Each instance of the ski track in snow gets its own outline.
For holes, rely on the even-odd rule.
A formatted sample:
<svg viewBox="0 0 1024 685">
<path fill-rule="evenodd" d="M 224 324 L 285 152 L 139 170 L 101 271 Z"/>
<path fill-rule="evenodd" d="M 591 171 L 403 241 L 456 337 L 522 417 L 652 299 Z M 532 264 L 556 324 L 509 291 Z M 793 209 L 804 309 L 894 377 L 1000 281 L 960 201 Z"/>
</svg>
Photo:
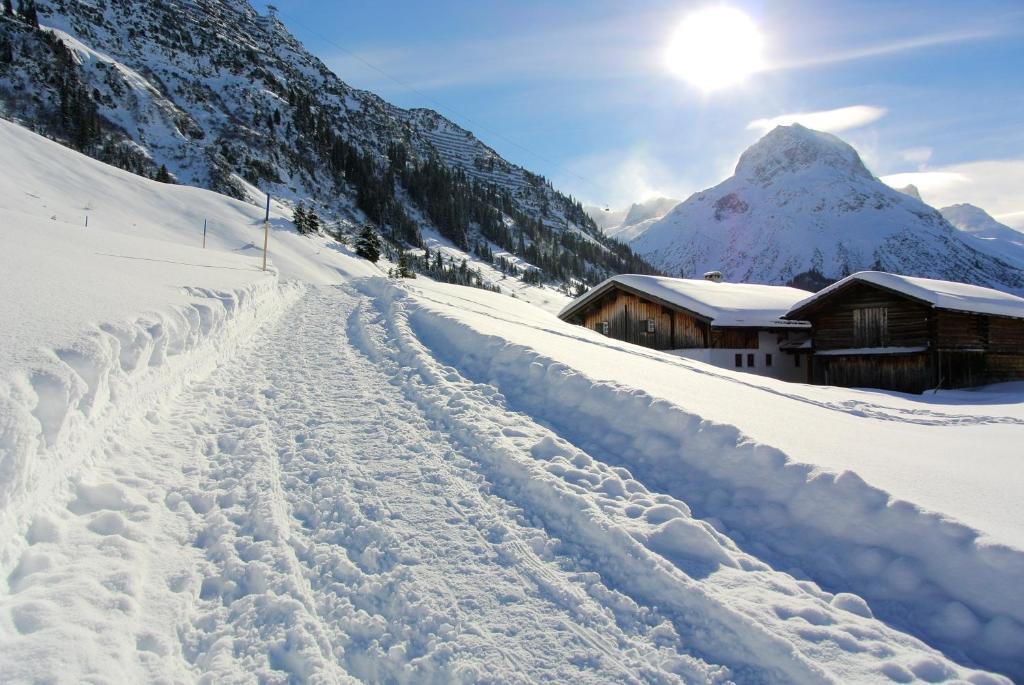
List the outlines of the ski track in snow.
<svg viewBox="0 0 1024 685">
<path fill-rule="evenodd" d="M 493 385 L 472 382 L 428 354 L 394 297 L 368 297 L 354 287 L 310 287 L 293 306 L 213 374 L 102 439 L 95 453 L 69 476 L 66 492 L 38 505 L 26 536 L 28 543 L 0 596 L 0 671 L 16 682 L 40 673 L 61 674 L 61 681 L 342 682 L 761 682 L 800 683 L 969 679 L 978 684 L 1004 680 L 958 667 L 915 639 L 877 622 L 858 598 L 827 593 L 770 568 L 691 515 L 686 503 L 648 490 L 624 469 L 607 466 L 509 405 Z"/>
</svg>

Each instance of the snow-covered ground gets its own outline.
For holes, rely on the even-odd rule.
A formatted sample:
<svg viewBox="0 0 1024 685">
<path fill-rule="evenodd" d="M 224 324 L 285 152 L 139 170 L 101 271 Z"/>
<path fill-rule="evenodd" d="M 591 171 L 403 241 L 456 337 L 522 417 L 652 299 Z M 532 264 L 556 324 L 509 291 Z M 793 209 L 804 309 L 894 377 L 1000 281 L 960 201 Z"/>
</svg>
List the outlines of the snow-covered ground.
<svg viewBox="0 0 1024 685">
<path fill-rule="evenodd" d="M 0 200 L 1 259 L 3 335 L 0 344 L 0 681 L 116 682 L 688 682 L 795 683 L 1007 681 L 987 671 L 1024 676 L 1020 463 L 1012 449 L 1024 436 L 1023 390 L 1013 387 L 921 397 L 788 385 L 624 345 L 567 324 L 520 298 L 419 280 L 397 283 L 328 241 L 296 236 L 274 206 L 270 273 L 258 269 L 262 209 L 195 189 L 160 185 L 110 169 L 0 121 L 4 193 Z M 214 227 L 206 250 L 200 247 L 203 217 Z"/>
</svg>

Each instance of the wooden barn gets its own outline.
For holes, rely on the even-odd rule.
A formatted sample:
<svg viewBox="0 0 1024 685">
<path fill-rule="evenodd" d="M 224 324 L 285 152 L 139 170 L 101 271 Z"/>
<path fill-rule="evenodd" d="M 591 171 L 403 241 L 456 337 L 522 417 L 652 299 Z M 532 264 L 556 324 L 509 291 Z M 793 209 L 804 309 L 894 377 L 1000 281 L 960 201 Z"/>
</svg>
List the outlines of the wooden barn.
<svg viewBox="0 0 1024 685">
<path fill-rule="evenodd" d="M 785 318 L 811 322 L 812 381 L 819 384 L 852 387 L 868 387 L 919 393 L 928 389 L 969 387 L 1004 381 L 1024 379 L 1024 299 L 985 287 L 877 272 L 861 272 L 849 276 L 794 306 Z"/>
<path fill-rule="evenodd" d="M 559 317 L 616 339 L 729 368 L 787 380 L 806 380 L 805 360 L 800 353 L 783 353 L 783 346 L 797 346 L 808 337 L 809 323 L 781 318 L 795 303 L 812 295 L 806 291 L 785 287 L 721 282 L 714 276 L 700 280 L 638 275 L 621 275 L 608 279 L 575 300 L 559 313 Z"/>
</svg>

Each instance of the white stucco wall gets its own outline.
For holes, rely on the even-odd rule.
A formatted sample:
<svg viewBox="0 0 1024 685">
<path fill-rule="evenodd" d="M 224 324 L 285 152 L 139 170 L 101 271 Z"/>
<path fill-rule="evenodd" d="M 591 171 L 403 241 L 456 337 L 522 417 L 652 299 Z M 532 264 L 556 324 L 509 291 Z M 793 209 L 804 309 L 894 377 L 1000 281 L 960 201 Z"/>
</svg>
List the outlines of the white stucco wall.
<svg viewBox="0 0 1024 685">
<path fill-rule="evenodd" d="M 708 348 L 669 350 L 670 354 L 711 364 L 723 368 L 746 372 L 792 382 L 806 382 L 807 375 L 806 364 L 810 362 L 804 354 L 799 367 L 795 365 L 794 355 L 780 351 L 778 341 L 779 336 L 776 332 L 760 331 L 758 338 L 758 350 L 740 349 L 712 349 Z M 742 367 L 736 367 L 735 360 L 737 354 L 741 355 Z M 748 366 L 748 358 L 750 354 L 754 355 L 754 366 Z M 772 365 L 767 367 L 767 354 L 772 356 Z"/>
</svg>

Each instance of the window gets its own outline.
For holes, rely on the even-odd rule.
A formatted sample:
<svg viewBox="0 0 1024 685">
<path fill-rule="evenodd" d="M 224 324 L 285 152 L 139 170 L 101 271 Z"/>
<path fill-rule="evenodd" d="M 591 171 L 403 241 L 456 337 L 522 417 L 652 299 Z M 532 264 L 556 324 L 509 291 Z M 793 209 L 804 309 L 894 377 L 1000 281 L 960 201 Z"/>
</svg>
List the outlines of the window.
<svg viewBox="0 0 1024 685">
<path fill-rule="evenodd" d="M 854 323 L 854 339 L 856 347 L 869 348 L 886 346 L 888 341 L 888 326 L 887 307 L 856 308 L 853 313 Z"/>
<path fill-rule="evenodd" d="M 642 322 L 643 324 L 643 330 L 647 333 L 651 334 L 655 333 L 655 319 L 647 319 Z"/>
<path fill-rule="evenodd" d="M 735 354 L 735 364 L 736 368 L 742 368 L 743 362 L 742 354 L 737 353 L 739 354 Z"/>
<path fill-rule="evenodd" d="M 773 361 L 773 355 L 770 353 L 766 353 L 765 358 L 765 366 L 768 367 L 772 367 Z"/>
<path fill-rule="evenodd" d="M 594 329 L 603 335 L 609 335 L 610 330 L 609 321 L 602 321 L 595 324 Z"/>
<path fill-rule="evenodd" d="M 751 353 L 747 353 L 747 367 L 751 367 L 751 368 L 755 366 L 755 354 Z"/>
</svg>

